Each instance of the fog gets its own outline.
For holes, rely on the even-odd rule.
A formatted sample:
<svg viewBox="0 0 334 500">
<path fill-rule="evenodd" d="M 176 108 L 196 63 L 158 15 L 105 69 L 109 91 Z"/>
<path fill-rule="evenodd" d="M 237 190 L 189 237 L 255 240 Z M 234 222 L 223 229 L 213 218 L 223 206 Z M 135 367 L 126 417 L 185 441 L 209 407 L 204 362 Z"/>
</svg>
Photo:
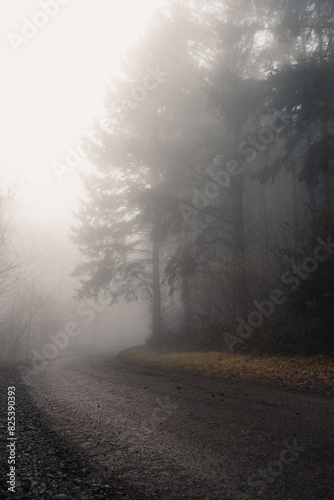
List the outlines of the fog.
<svg viewBox="0 0 334 500">
<path fill-rule="evenodd" d="M 1 174 L 0 215 L 0 357 L 6 361 L 30 360 L 38 367 L 59 356 L 86 353 L 113 353 L 148 340 L 155 346 L 199 348 L 246 349 L 311 352 L 332 349 L 332 309 L 334 293 L 332 278 L 333 178 L 333 28 L 318 27 L 334 20 L 330 2 L 302 2 L 298 9 L 289 2 L 202 2 L 198 0 L 99 2 L 61 0 L 19 1 L 0 5 L 2 43 L 0 49 L 2 61 L 0 147 Z M 244 342 L 251 329 L 256 331 L 250 342 Z M 262 331 L 263 320 L 273 322 Z M 243 336 L 234 336 L 242 324 Z"/>
<path fill-rule="evenodd" d="M 105 91 L 112 77 L 120 72 L 119 61 L 129 44 L 136 40 L 158 2 L 147 1 L 140 4 L 131 0 L 115 7 L 108 1 L 100 1 L 97 9 L 89 2 L 31 2 L 21 1 L 1 6 L 2 41 L 0 51 L 5 76 L 2 80 L 0 97 L 2 113 L 0 128 L 2 193 L 1 198 L 1 336 L 0 341 L 1 359 L 8 361 L 19 359 L 34 359 L 45 352 L 52 357 L 81 351 L 90 352 L 114 352 L 132 345 L 143 343 L 148 333 L 148 319 L 147 304 L 142 302 L 126 303 L 122 297 L 111 307 L 93 301 L 90 307 L 85 300 L 77 298 L 78 280 L 69 277 L 80 257 L 78 250 L 68 237 L 79 198 L 84 195 L 79 175 L 89 169 L 89 162 L 86 156 L 77 154 L 77 146 L 85 134 L 90 134 L 96 120 L 100 118 Z M 50 336 L 59 334 L 59 340 L 66 325 L 70 321 L 78 323 L 83 332 L 66 345 L 66 339 L 56 347 Z M 57 164 L 68 166 L 65 176 L 58 175 Z M 88 311 L 86 315 L 80 317 L 80 311 Z"/>
</svg>

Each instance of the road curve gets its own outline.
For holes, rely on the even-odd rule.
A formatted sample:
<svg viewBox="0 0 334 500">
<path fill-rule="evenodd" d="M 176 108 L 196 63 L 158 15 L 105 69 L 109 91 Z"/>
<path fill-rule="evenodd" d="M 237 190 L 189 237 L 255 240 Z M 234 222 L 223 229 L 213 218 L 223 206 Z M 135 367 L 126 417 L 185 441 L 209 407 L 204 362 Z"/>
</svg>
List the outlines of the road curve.
<svg viewBox="0 0 334 500">
<path fill-rule="evenodd" d="M 120 361 L 114 356 L 60 358 L 50 363 L 43 371 L 37 372 L 30 368 L 24 368 L 21 374 L 37 407 L 59 439 L 79 452 L 96 472 L 104 476 L 104 482 L 117 480 L 132 489 L 131 499 L 193 499 L 210 500 L 263 498 L 268 499 L 334 499 L 333 449 L 334 401 L 328 398 L 281 391 L 244 383 L 170 373 L 138 367 Z"/>
</svg>

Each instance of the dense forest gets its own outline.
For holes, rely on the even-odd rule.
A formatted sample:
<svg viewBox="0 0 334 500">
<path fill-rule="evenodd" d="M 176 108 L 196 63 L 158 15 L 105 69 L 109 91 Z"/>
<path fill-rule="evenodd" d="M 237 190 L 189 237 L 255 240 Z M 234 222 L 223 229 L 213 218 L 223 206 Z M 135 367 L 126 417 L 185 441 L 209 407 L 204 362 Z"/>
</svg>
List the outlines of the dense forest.
<svg viewBox="0 0 334 500">
<path fill-rule="evenodd" d="M 85 192 L 70 237 L 83 255 L 70 278 L 80 281 L 79 297 L 95 300 L 104 292 L 114 304 L 123 296 L 128 301 L 144 300 L 150 304 L 151 328 L 148 340 L 152 345 L 171 348 L 222 349 L 232 352 L 323 353 L 333 352 L 334 288 L 333 228 L 334 94 L 334 6 L 330 0 L 258 0 L 220 1 L 181 0 L 168 3 L 150 22 L 146 32 L 128 51 L 122 63 L 122 74 L 115 78 L 105 94 L 105 118 L 97 123 L 89 146 L 90 172 L 82 176 Z M 3 276 L 15 282 L 7 255 L 6 242 L 2 240 Z M 34 311 L 34 296 L 30 295 L 25 321 L 29 323 Z M 52 284 L 55 296 L 61 272 L 59 266 Z M 12 322 L 9 311 L 3 309 L 6 323 Z M 60 300 L 53 310 L 57 323 Z M 4 215 L 6 201 L 3 197 L 1 204 Z"/>
<path fill-rule="evenodd" d="M 334 261 L 331 239 L 333 227 L 332 182 L 333 152 L 334 7 L 330 1 L 241 1 L 237 2 L 201 1 L 176 2 L 156 19 L 138 45 L 130 51 L 123 65 L 124 78 L 117 80 L 107 94 L 105 103 L 106 119 L 97 140 L 92 143 L 91 160 L 95 168 L 84 180 L 88 198 L 82 203 L 73 237 L 86 258 L 76 267 L 76 274 L 82 281 L 82 293 L 95 295 L 103 288 L 115 297 L 124 294 L 129 301 L 143 296 L 152 302 L 152 343 L 249 350 L 307 352 L 333 348 Z"/>
</svg>

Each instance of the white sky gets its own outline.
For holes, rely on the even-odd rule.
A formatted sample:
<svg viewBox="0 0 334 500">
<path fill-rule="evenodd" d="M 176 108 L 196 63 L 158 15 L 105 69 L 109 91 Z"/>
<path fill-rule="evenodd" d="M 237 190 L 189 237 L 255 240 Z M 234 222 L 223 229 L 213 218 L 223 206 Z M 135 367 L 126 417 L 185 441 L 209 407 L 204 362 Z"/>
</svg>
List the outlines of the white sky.
<svg viewBox="0 0 334 500">
<path fill-rule="evenodd" d="M 78 182 L 75 175 L 65 177 L 65 183 L 60 183 L 54 173 L 52 166 L 55 161 L 64 162 L 67 147 L 76 147 L 84 129 L 88 129 L 94 118 L 99 118 L 102 113 L 102 103 L 110 75 L 117 72 L 118 59 L 128 44 L 132 42 L 145 27 L 145 22 L 161 0 L 60 0 L 59 10 L 53 18 L 47 16 L 48 21 L 26 44 L 18 42 L 16 53 L 7 37 L 10 32 L 20 36 L 25 17 L 31 21 L 38 11 L 43 11 L 41 4 L 53 3 L 57 0 L 9 0 L 0 2 L 0 47 L 1 69 L 0 92 L 0 177 L 2 187 L 22 175 L 27 182 L 21 194 L 26 214 L 33 224 L 59 221 L 68 222 L 70 210 L 75 208 L 75 199 L 78 193 Z"/>
</svg>

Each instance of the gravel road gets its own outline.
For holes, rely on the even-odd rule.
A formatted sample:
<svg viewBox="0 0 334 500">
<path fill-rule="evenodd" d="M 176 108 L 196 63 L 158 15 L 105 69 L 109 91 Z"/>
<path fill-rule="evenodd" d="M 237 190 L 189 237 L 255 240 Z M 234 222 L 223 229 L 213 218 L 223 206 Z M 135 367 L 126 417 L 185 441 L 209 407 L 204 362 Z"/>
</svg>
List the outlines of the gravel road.
<svg viewBox="0 0 334 500">
<path fill-rule="evenodd" d="M 1 409 L 1 456 L 6 457 L 6 411 L 7 386 L 16 386 L 17 437 L 16 454 L 16 493 L 10 496 L 5 485 L 9 465 L 2 460 L 0 480 L 3 488 L 0 498 L 73 499 L 179 499 L 221 500 L 226 499 L 334 499 L 333 456 L 334 402 L 332 398 L 275 390 L 245 383 L 169 373 L 125 364 L 113 356 L 83 357 L 56 359 L 39 373 L 28 367 L 23 367 L 8 374 L 1 382 L 1 398 L 5 403 Z"/>
</svg>

